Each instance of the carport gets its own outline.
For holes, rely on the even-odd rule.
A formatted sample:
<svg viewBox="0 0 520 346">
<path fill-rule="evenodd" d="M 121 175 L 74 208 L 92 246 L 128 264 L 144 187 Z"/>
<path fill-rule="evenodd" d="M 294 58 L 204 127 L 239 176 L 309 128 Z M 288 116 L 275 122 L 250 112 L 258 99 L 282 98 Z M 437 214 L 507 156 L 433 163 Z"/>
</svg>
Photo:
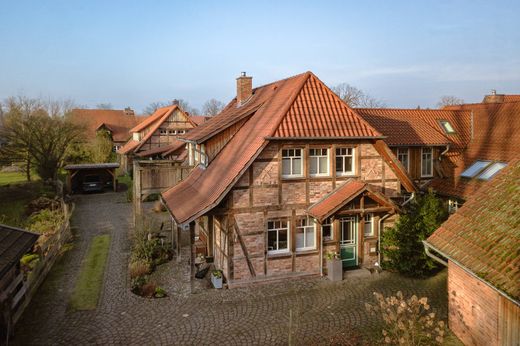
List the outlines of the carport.
<svg viewBox="0 0 520 346">
<path fill-rule="evenodd" d="M 85 176 L 90 175 L 99 175 L 105 187 L 111 185 L 114 191 L 117 191 L 117 182 L 115 170 L 120 167 L 120 163 L 90 163 L 88 164 L 74 164 L 65 166 L 64 169 L 68 171 L 66 188 L 68 193 L 80 191 Z"/>
</svg>

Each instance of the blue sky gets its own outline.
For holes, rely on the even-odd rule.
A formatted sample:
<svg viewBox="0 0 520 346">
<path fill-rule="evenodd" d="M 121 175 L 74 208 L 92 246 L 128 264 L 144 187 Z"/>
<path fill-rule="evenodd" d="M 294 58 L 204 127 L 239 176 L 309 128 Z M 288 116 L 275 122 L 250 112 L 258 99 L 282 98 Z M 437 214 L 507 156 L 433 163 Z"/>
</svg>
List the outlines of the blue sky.
<svg viewBox="0 0 520 346">
<path fill-rule="evenodd" d="M 0 0 L 0 99 L 13 95 L 73 100 L 80 105 L 91 106 L 108 101 L 118 108 L 130 106 L 139 111 L 151 102 L 181 98 L 200 108 L 205 100 L 213 97 L 227 103 L 235 94 L 235 79 L 242 70 L 253 76 L 253 85 L 259 85 L 309 70 L 330 86 L 346 81 L 394 107 L 433 107 L 442 95 L 455 95 L 469 102 L 477 102 L 492 89 L 505 93 L 520 93 L 520 1 L 397 1 L 93 1 L 44 1 Z"/>
</svg>

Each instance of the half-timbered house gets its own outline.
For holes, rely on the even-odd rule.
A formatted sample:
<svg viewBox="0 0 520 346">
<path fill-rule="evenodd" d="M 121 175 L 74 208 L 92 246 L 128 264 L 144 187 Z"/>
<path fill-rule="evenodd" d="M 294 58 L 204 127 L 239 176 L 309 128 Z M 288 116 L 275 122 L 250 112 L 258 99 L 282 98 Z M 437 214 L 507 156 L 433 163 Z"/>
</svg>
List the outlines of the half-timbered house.
<svg viewBox="0 0 520 346">
<path fill-rule="evenodd" d="M 178 137 L 187 133 L 205 120 L 205 117 L 199 116 L 191 116 L 182 110 L 175 100 L 173 105 L 157 109 L 155 112 L 130 130 L 132 138 L 122 147 L 117 151 L 121 158 L 121 165 L 124 171 L 130 171 L 134 158 L 143 159 L 160 159 L 167 158 L 181 162 L 185 160 L 186 154 L 185 148 L 185 143 L 178 140 Z"/>
<path fill-rule="evenodd" d="M 340 253 L 345 268 L 373 265 L 378 260 L 380 231 L 393 222 L 398 207 L 393 199 L 415 190 L 415 185 L 385 142 L 383 134 L 362 119 L 356 111 L 350 108 L 310 71 L 302 74 L 252 89 L 252 78 L 244 74 L 237 78 L 237 95 L 221 113 L 193 130 L 181 139 L 188 143 L 188 162 L 196 167 L 186 179 L 162 194 L 162 198 L 177 226 L 189 224 L 199 237 L 207 242 L 207 255 L 213 255 L 216 268 L 222 270 L 230 286 L 258 281 L 306 275 L 319 275 L 323 270 L 324 256 L 328 251 Z"/>
</svg>

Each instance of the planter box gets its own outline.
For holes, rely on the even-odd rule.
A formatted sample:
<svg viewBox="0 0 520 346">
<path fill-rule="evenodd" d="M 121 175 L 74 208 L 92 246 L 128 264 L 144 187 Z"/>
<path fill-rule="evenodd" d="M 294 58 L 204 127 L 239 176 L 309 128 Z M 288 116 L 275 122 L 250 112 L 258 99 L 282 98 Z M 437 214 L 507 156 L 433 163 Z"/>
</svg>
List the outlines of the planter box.
<svg viewBox="0 0 520 346">
<path fill-rule="evenodd" d="M 219 277 L 214 276 L 213 271 L 211 274 L 211 281 L 214 287 L 214 288 L 221 289 L 223 287 L 222 282 L 223 282 L 222 277 L 223 276 Z"/>
<path fill-rule="evenodd" d="M 327 260 L 327 277 L 332 281 L 342 281 L 343 277 L 343 273 L 342 262 L 340 259 L 333 259 L 331 260 Z"/>
</svg>

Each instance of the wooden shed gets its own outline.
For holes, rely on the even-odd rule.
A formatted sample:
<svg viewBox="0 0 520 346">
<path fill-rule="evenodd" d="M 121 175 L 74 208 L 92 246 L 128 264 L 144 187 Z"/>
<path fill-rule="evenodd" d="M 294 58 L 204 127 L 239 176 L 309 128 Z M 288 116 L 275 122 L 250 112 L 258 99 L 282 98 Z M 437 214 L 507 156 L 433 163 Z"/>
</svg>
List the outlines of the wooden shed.
<svg viewBox="0 0 520 346">
<path fill-rule="evenodd" d="M 518 212 L 520 208 L 520 160 L 516 159 L 492 178 L 424 242 L 428 254 L 448 267 L 449 327 L 453 332 L 465 345 L 512 346 L 520 346 L 520 258 L 519 254 L 520 242 L 520 226 Z"/>
<path fill-rule="evenodd" d="M 117 186 L 116 169 L 120 167 L 120 163 L 89 163 L 87 164 L 74 164 L 65 166 L 65 168 L 68 172 L 66 188 L 68 193 L 79 192 L 83 191 L 82 187 L 88 176 L 98 176 L 104 188 L 109 188 L 117 192 Z"/>
<path fill-rule="evenodd" d="M 31 250 L 40 235 L 20 229 L 0 224 L 0 345 L 4 342 L 8 336 L 12 331 L 14 322 L 19 318 L 18 308 L 23 302 L 25 295 L 25 289 L 23 277 L 20 267 L 20 260 L 24 254 Z"/>
</svg>

